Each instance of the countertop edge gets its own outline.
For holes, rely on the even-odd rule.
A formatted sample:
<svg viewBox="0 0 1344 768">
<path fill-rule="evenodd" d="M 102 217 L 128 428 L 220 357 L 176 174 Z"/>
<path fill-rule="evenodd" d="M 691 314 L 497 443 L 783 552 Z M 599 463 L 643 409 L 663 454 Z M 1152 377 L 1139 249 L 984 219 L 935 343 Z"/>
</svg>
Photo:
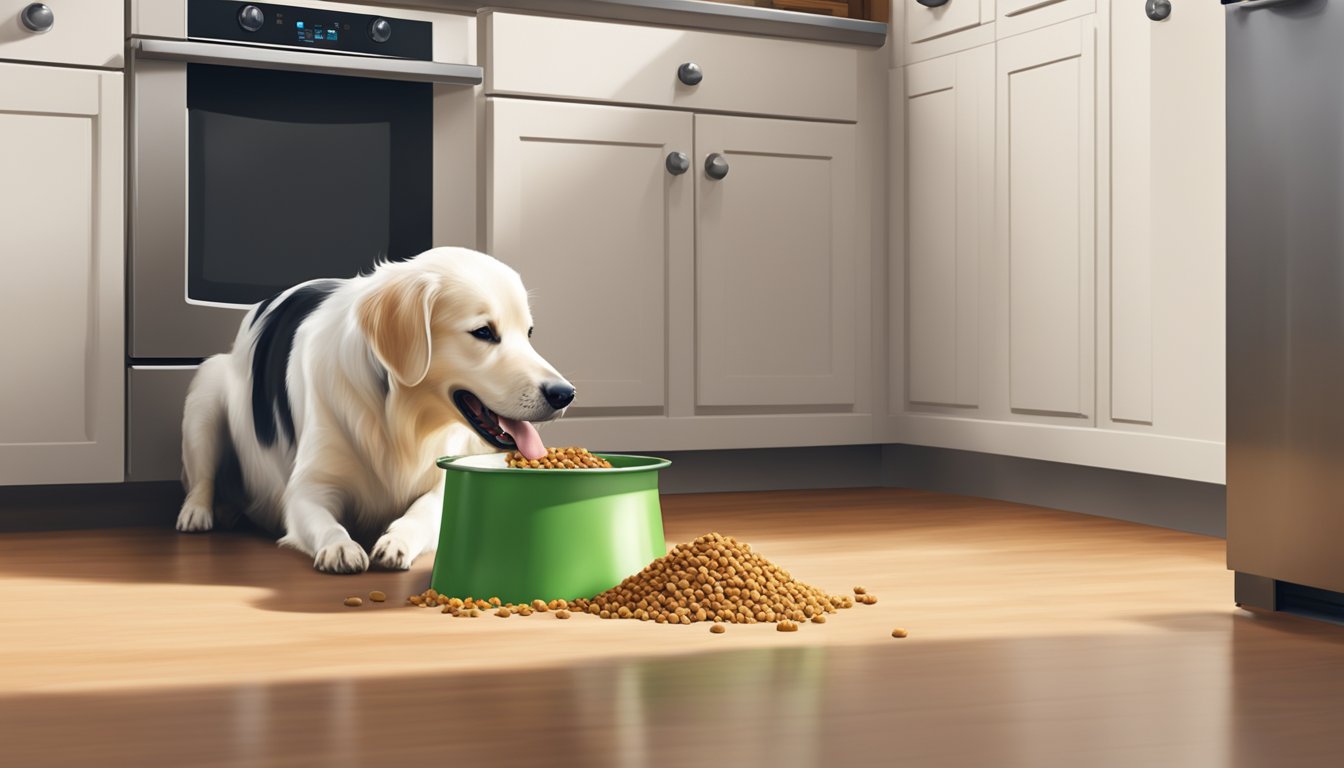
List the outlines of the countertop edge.
<svg viewBox="0 0 1344 768">
<path fill-rule="evenodd" d="M 472 2 L 461 0 L 404 0 L 394 4 L 464 11 L 500 10 L 505 11 L 522 11 L 593 19 L 669 25 L 709 30 L 878 47 L 885 45 L 888 28 L 886 23 L 772 9 L 693 0 L 495 0 L 491 2 Z"/>
</svg>

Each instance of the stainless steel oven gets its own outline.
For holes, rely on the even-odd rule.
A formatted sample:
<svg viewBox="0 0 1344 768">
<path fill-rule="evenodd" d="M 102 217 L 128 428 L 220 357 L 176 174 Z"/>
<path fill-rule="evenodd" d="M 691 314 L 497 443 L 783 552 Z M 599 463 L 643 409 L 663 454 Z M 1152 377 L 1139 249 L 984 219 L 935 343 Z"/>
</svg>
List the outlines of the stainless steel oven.
<svg viewBox="0 0 1344 768">
<path fill-rule="evenodd" d="M 130 185 L 128 477 L 139 481 L 177 475 L 181 393 L 200 359 L 228 349 L 248 306 L 298 282 L 319 277 L 351 277 L 381 261 L 405 259 L 435 245 L 477 245 L 474 198 L 476 141 L 475 94 L 483 74 L 473 63 L 475 17 L 329 2 L 289 5 L 211 0 L 142 0 L 132 5 L 130 52 Z"/>
</svg>

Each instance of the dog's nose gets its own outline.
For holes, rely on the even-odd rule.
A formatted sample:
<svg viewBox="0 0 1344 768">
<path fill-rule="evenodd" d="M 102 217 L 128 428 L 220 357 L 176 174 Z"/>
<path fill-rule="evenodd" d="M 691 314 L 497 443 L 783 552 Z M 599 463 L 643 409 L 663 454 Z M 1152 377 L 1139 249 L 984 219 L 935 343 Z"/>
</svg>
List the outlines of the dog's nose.
<svg viewBox="0 0 1344 768">
<path fill-rule="evenodd" d="M 541 390 L 544 397 L 551 407 L 558 410 L 568 406 L 573 400 L 575 396 L 575 388 L 567 383 L 562 382 L 558 383 L 551 382 L 542 384 Z"/>
</svg>

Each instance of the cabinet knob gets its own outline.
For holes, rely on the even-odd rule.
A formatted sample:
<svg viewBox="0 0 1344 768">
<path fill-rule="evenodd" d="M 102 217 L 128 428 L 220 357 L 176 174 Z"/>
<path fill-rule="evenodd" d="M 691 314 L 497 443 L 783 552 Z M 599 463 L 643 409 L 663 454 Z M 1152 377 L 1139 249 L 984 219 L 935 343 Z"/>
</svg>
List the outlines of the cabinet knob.
<svg viewBox="0 0 1344 768">
<path fill-rule="evenodd" d="M 729 165 L 724 157 L 718 153 L 712 153 L 706 158 L 705 165 L 705 172 L 708 177 L 715 180 L 720 180 L 726 177 L 729 171 Z"/>
<path fill-rule="evenodd" d="M 703 73 L 700 67 L 693 62 L 688 62 L 680 65 L 678 69 L 678 77 L 681 82 L 687 85 L 692 86 L 699 84 L 703 78 Z"/>
<path fill-rule="evenodd" d="M 1172 11 L 1172 5 L 1170 0 L 1148 0 L 1145 4 L 1145 12 L 1149 19 L 1153 21 L 1162 21 L 1169 17 Z"/>
<path fill-rule="evenodd" d="M 931 8 L 939 7 L 946 4 L 950 0 L 915 0 L 921 5 Z"/>
<path fill-rule="evenodd" d="M 668 172 L 674 175 L 679 175 L 684 173 L 690 168 L 690 159 L 684 152 L 674 151 L 667 155 L 665 164 Z"/>
<path fill-rule="evenodd" d="M 31 3 L 21 11 L 20 18 L 22 25 L 30 31 L 40 33 L 49 31 L 54 26 L 54 13 L 48 5 L 41 3 Z"/>
</svg>

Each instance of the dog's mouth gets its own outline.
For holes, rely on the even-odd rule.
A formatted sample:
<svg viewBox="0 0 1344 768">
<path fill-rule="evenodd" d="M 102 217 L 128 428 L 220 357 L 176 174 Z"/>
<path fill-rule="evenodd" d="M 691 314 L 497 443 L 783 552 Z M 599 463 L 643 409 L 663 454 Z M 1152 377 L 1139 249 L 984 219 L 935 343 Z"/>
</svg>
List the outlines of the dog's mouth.
<svg viewBox="0 0 1344 768">
<path fill-rule="evenodd" d="M 457 390 L 451 395 L 454 403 L 472 428 L 491 445 L 502 450 L 518 450 L 525 458 L 536 459 L 546 455 L 547 451 L 535 427 L 528 421 L 511 419 L 496 413 L 486 407 L 479 397 L 466 390 Z"/>
</svg>

